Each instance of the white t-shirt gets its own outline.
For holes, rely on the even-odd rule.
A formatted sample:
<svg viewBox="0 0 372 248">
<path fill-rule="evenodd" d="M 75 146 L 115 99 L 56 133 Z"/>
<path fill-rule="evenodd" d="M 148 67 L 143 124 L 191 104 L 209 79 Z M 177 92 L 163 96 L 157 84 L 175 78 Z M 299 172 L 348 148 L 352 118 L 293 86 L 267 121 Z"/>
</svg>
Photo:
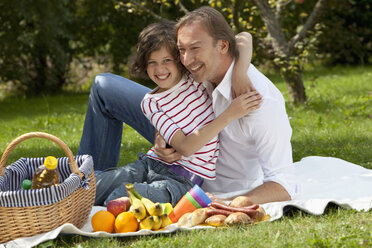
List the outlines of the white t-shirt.
<svg viewBox="0 0 372 248">
<path fill-rule="evenodd" d="M 234 192 L 247 192 L 265 182 L 271 181 L 281 184 L 287 191 L 293 200 L 299 191 L 293 171 L 292 149 L 290 141 L 292 132 L 286 111 L 284 98 L 280 92 L 269 79 L 260 72 L 251 64 L 247 73 L 255 88 L 262 96 L 263 101 L 259 109 L 251 112 L 246 116 L 232 122 L 219 134 L 220 144 L 220 151 L 216 166 L 216 180 L 212 181 L 205 181 L 203 185 L 204 190 L 212 193 L 219 194 Z M 212 84 L 206 85 L 209 93 L 212 97 L 214 111 L 216 116 L 220 115 L 230 104 L 232 100 L 231 91 L 231 78 L 234 61 L 220 84 L 214 89 Z"/>
<path fill-rule="evenodd" d="M 163 92 L 157 93 L 158 88 L 145 95 L 141 105 L 144 114 L 169 144 L 174 134 L 180 129 L 186 136 L 211 122 L 215 117 L 212 106 L 212 101 L 203 83 L 199 83 L 194 81 L 189 74 L 182 78 L 180 82 L 175 86 L 168 90 Z M 219 149 L 219 141 L 217 136 L 194 154 L 188 157 L 182 157 L 182 159 L 173 163 L 183 166 L 187 170 L 207 179 L 211 180 L 215 180 L 215 164 L 218 157 Z M 146 155 L 151 158 L 167 163 L 159 158 L 154 152 L 154 147 Z"/>
</svg>

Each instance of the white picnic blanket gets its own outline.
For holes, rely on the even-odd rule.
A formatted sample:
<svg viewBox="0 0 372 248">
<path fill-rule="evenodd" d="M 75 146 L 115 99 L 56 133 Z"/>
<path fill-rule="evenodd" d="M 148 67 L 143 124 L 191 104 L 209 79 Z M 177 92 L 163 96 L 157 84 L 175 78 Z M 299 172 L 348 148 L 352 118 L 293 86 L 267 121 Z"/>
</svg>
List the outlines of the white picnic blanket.
<svg viewBox="0 0 372 248">
<path fill-rule="evenodd" d="M 283 209 L 287 206 L 293 206 L 306 212 L 311 214 L 318 215 L 322 214 L 329 203 L 334 203 L 342 207 L 359 211 L 364 210 L 368 210 L 372 208 L 372 170 L 366 169 L 362 167 L 340 159 L 329 157 L 312 156 L 304 158 L 300 161 L 295 163 L 295 172 L 299 181 L 302 185 L 302 193 L 294 200 L 282 202 L 274 202 L 261 205 L 271 217 L 270 221 L 277 220 L 283 216 Z M 145 235 L 152 235 L 155 231 L 143 230 L 134 233 L 114 234 L 110 234 L 103 232 L 99 232 L 93 233 L 90 220 L 94 213 L 103 208 L 96 206 L 93 208 L 89 218 L 83 228 L 79 229 L 71 224 L 65 224 L 56 229 L 49 232 L 31 237 L 18 239 L 4 244 L 0 244 L 0 248 L 5 247 L 31 247 L 48 240 L 54 239 L 61 234 L 74 234 L 91 237 L 119 237 Z M 176 224 L 172 224 L 165 229 L 155 233 L 170 233 L 179 230 L 189 230 L 189 228 L 180 228 Z M 207 228 L 213 227 L 202 227 L 198 226 L 190 229 Z"/>
</svg>

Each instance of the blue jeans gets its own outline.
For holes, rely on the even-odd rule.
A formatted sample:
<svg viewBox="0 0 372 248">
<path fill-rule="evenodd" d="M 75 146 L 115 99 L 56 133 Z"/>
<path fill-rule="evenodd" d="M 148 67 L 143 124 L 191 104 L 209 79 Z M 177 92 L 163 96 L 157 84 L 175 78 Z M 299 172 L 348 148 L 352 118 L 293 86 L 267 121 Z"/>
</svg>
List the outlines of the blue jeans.
<svg viewBox="0 0 372 248">
<path fill-rule="evenodd" d="M 144 96 L 150 89 L 123 77 L 109 73 L 106 73 L 96 76 L 92 84 L 84 126 L 80 144 L 77 155 L 88 154 L 93 157 L 94 165 L 94 169 L 102 171 L 109 168 L 116 167 L 119 159 L 120 149 L 123 127 L 123 123 L 129 125 L 150 142 L 153 143 L 154 139 L 154 128 L 144 115 L 141 110 L 140 104 Z"/>
<path fill-rule="evenodd" d="M 174 206 L 182 197 L 187 192 L 193 187 L 193 183 L 184 177 L 176 174 L 165 165 L 158 161 L 151 159 L 140 153 L 139 155 L 139 159 L 134 162 L 123 167 L 108 169 L 96 175 L 96 194 L 95 205 L 104 205 L 106 206 L 109 201 L 123 196 L 128 196 L 126 191 L 125 184 L 128 183 L 133 183 L 136 190 L 142 196 L 150 199 L 155 202 L 169 202 Z"/>
</svg>

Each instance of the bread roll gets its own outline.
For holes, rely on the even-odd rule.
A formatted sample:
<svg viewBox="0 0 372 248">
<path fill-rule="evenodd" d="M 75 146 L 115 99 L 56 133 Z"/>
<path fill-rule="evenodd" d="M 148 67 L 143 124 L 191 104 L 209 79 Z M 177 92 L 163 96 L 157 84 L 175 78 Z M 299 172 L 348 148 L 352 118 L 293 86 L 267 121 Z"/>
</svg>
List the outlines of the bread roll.
<svg viewBox="0 0 372 248">
<path fill-rule="evenodd" d="M 240 212 L 235 212 L 231 214 L 225 219 L 224 223 L 228 225 L 239 224 L 246 224 L 251 223 L 251 219 L 247 214 Z"/>
</svg>

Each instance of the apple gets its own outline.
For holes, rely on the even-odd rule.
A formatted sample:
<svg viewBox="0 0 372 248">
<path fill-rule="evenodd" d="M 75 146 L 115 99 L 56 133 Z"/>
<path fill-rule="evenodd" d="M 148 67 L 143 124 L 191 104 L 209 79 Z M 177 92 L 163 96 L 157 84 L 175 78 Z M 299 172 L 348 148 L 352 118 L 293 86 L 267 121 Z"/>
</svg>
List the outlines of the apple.
<svg viewBox="0 0 372 248">
<path fill-rule="evenodd" d="M 115 199 L 108 202 L 107 207 L 107 211 L 111 212 L 115 217 L 122 212 L 124 212 L 128 210 L 130 206 L 130 198 L 128 197 L 121 197 L 116 199 Z"/>
<path fill-rule="evenodd" d="M 305 1 L 303 0 L 295 0 L 296 3 L 301 4 Z"/>
</svg>

